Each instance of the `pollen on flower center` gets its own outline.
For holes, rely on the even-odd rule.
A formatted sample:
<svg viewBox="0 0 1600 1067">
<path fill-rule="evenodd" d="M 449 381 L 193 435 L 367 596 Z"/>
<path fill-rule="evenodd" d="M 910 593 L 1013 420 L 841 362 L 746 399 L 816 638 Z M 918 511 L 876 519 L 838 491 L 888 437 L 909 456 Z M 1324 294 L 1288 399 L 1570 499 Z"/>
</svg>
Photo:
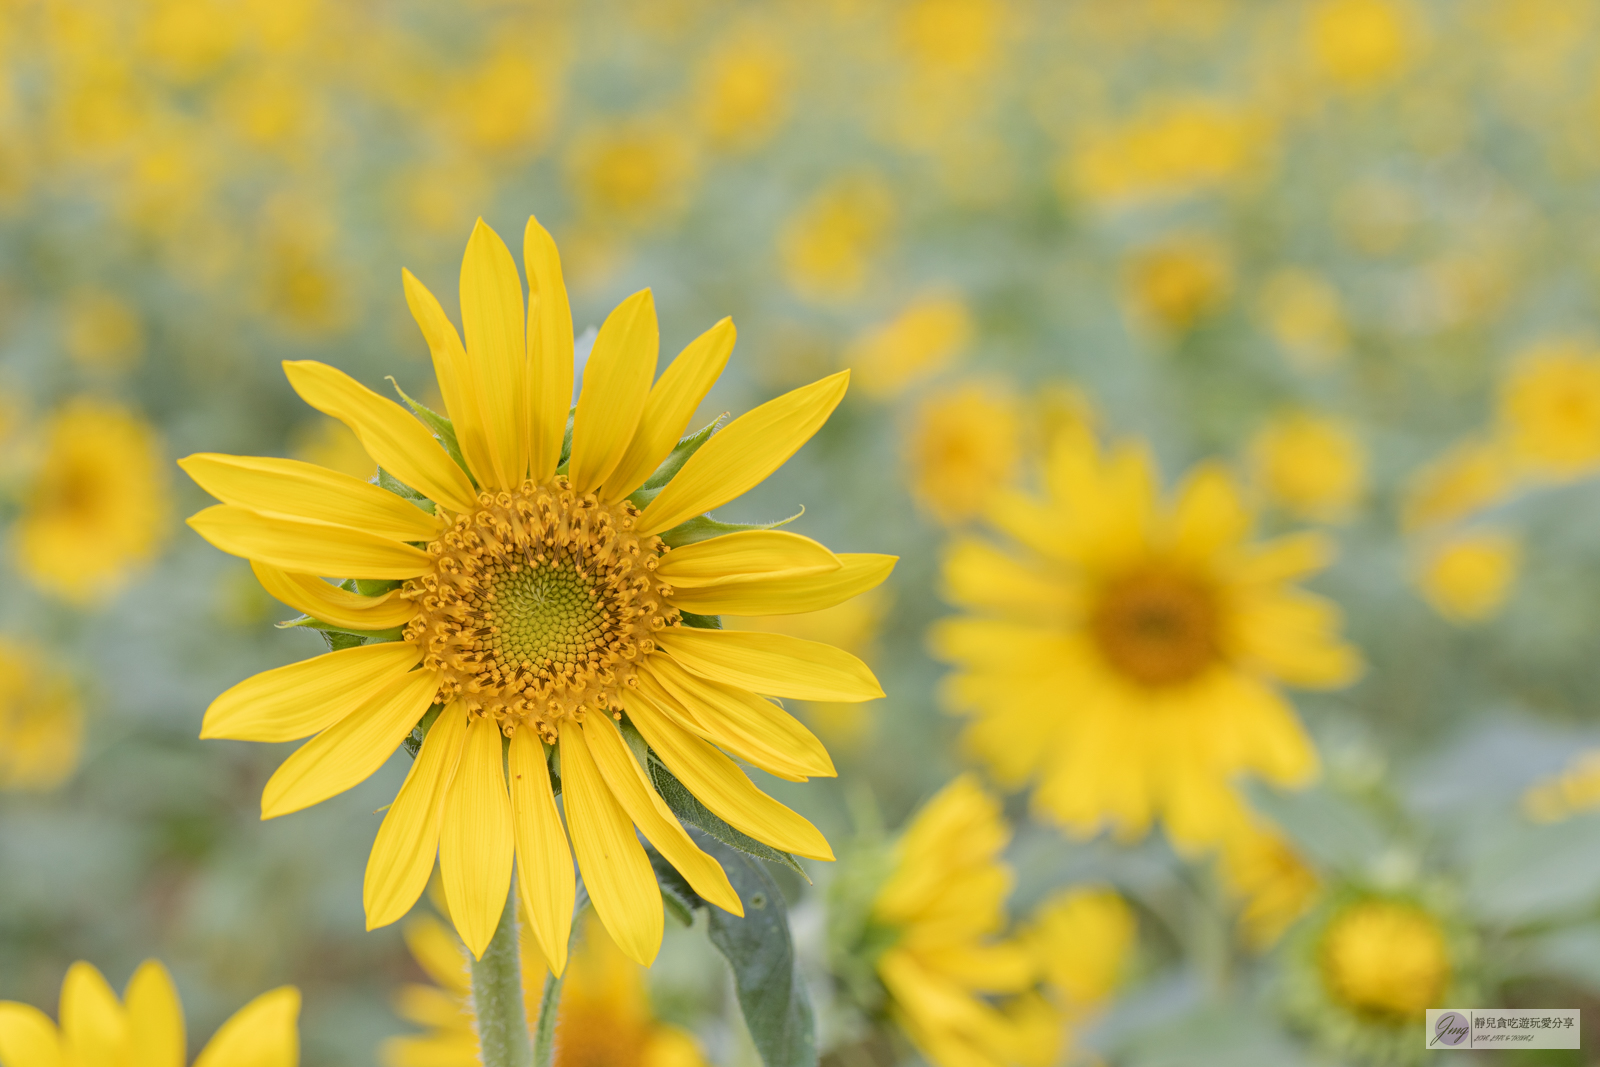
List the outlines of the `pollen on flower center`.
<svg viewBox="0 0 1600 1067">
<path fill-rule="evenodd" d="M 441 672 L 440 703 L 459 698 L 472 714 L 494 716 L 505 732 L 527 723 L 553 744 L 558 723 L 565 717 L 580 721 L 586 709 L 617 711 L 622 687 L 634 684 L 639 660 L 655 649 L 652 633 L 677 621 L 677 612 L 665 603 L 670 590 L 654 575 L 663 547 L 659 538 L 632 532 L 638 511 L 632 504 L 604 505 L 592 494 L 579 496 L 561 476 L 542 484 L 526 482 L 514 492 L 480 493 L 478 509 L 462 516 L 427 551 L 436 560 L 432 572 L 406 582 L 401 594 L 419 609 L 405 631 L 405 639 L 424 648 L 423 667 Z"/>
<path fill-rule="evenodd" d="M 1217 659 L 1219 619 L 1214 593 L 1196 580 L 1165 570 L 1151 569 L 1113 581 L 1103 588 L 1089 620 L 1089 631 L 1102 654 L 1114 669 L 1140 684 L 1153 687 L 1176 685 L 1191 680 Z"/>
</svg>

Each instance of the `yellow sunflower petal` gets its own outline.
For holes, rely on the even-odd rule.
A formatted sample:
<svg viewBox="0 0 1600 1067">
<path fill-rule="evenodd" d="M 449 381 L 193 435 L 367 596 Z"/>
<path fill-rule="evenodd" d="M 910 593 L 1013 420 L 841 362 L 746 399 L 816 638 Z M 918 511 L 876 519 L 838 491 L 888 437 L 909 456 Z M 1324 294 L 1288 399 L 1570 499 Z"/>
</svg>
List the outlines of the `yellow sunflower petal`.
<svg viewBox="0 0 1600 1067">
<path fill-rule="evenodd" d="M 265 785 L 262 800 L 262 819 L 273 818 L 298 811 L 350 789 L 375 773 L 391 756 L 431 704 L 438 687 L 437 673 L 418 669 L 374 695 L 361 706 L 299 748 L 279 768 Z"/>
<path fill-rule="evenodd" d="M 585 368 L 575 414 L 569 476 L 576 491 L 583 494 L 599 488 L 619 464 L 634 436 L 651 389 L 659 353 L 659 332 L 652 291 L 646 288 L 620 303 L 602 324 Z"/>
<path fill-rule="evenodd" d="M 463 456 L 479 484 L 489 484 L 495 477 L 483 412 L 478 403 L 483 390 L 478 381 L 477 369 L 471 361 L 456 329 L 433 294 L 407 270 L 402 271 L 407 303 L 428 344 L 447 415 L 451 420 Z"/>
<path fill-rule="evenodd" d="M 1210 462 L 1197 466 L 1180 489 L 1173 516 L 1173 550 L 1182 558 L 1199 563 L 1207 562 L 1220 551 L 1235 547 L 1250 534 L 1252 519 L 1236 483 L 1220 463 Z"/>
<path fill-rule="evenodd" d="M 953 603 L 969 609 L 985 609 L 1029 617 L 1060 618 L 1063 613 L 1080 609 L 1084 597 L 1079 583 L 1035 564 L 1025 563 L 984 541 L 965 537 L 957 539 L 946 551 L 943 572 L 945 597 Z"/>
<path fill-rule="evenodd" d="M 559 462 L 573 390 L 574 345 L 571 313 L 557 248 L 549 233 L 531 215 L 525 228 L 524 245 L 525 266 L 529 287 L 527 338 L 529 377 L 528 388 L 530 448 L 530 475 L 536 482 L 552 477 Z"/>
<path fill-rule="evenodd" d="M 291 573 L 258 560 L 251 560 L 251 567 L 264 590 L 283 603 L 323 622 L 358 630 L 376 631 L 402 626 L 416 613 L 416 605 L 401 598 L 397 589 L 376 597 L 364 596 L 331 584 L 313 575 Z"/>
<path fill-rule="evenodd" d="M 260 673 L 235 685 L 215 699 L 205 714 L 200 737 L 272 742 L 298 740 L 332 726 L 377 693 L 403 677 L 421 658 L 421 650 L 404 642 L 385 642 L 340 650 Z"/>
<path fill-rule="evenodd" d="M 439 991 L 465 998 L 471 994 L 470 975 L 460 942 L 446 925 L 433 915 L 423 913 L 409 920 L 402 928 L 403 938 L 414 959 L 427 975 L 440 987 Z M 452 1004 L 452 1014 L 455 1019 L 460 1020 L 460 1005 Z"/>
<path fill-rule="evenodd" d="M 128 1037 L 128 1024 L 125 1010 L 100 972 L 88 962 L 78 961 L 70 967 L 63 983 L 60 1001 L 60 1027 L 67 1060 L 75 1064 L 112 1063 L 119 1059 Z"/>
<path fill-rule="evenodd" d="M 193 1067 L 296 1067 L 299 1061 L 299 1045 L 297 1024 L 301 1001 L 298 988 L 284 986 L 260 995 L 243 1007 L 219 1029 L 197 1059 Z"/>
<path fill-rule="evenodd" d="M 522 282 L 510 252 L 499 236 L 479 218 L 475 225 L 464 256 L 460 280 L 460 300 L 466 349 L 473 366 L 477 408 L 483 418 L 489 453 L 496 473 L 483 488 L 512 489 L 523 481 L 527 467 L 527 443 L 525 402 L 527 353 Z"/>
<path fill-rule="evenodd" d="M 422 574 L 433 564 L 427 553 L 406 544 L 353 528 L 317 521 L 264 514 L 233 505 L 214 505 L 191 516 L 187 521 L 205 540 L 225 552 L 248 559 L 258 559 L 280 568 L 299 573 L 357 578 L 404 579 Z"/>
<path fill-rule="evenodd" d="M 815 540 L 781 530 L 763 530 L 731 533 L 671 550 L 661 558 L 657 572 L 659 577 L 674 587 L 701 588 L 762 577 L 777 578 L 825 574 L 840 569 L 840 561 L 831 551 Z"/>
<path fill-rule="evenodd" d="M 177 462 L 204 490 L 224 503 L 286 516 L 311 519 L 352 527 L 379 537 L 402 541 L 429 541 L 441 530 L 441 520 L 393 493 L 346 474 L 297 460 L 198 453 Z"/>
<path fill-rule="evenodd" d="M 640 692 L 623 691 L 623 699 L 629 718 L 664 764 L 707 808 L 737 829 L 773 847 L 818 860 L 834 860 L 834 856 L 824 836 L 805 819 L 765 794 L 729 759 L 710 744 L 677 725 Z"/>
<path fill-rule="evenodd" d="M 485 716 L 474 719 L 468 726 L 461 756 L 445 801 L 439 847 L 440 872 L 450 915 L 461 938 L 475 958 L 480 958 L 494 935 L 509 895 L 514 854 L 511 807 L 502 768 L 501 732 L 494 718 Z"/>
<path fill-rule="evenodd" d="M 790 392 L 756 408 L 737 419 L 702 445 L 639 517 L 639 531 L 645 534 L 661 532 L 737 497 L 758 484 L 791 457 L 822 426 L 844 395 L 850 372 L 844 371 Z"/>
<path fill-rule="evenodd" d="M 325 364 L 309 361 L 286 361 L 283 366 L 292 387 L 310 406 L 345 423 L 359 438 L 365 450 L 382 467 L 402 482 L 444 507 L 457 512 L 470 511 L 476 504 L 476 494 L 467 476 L 420 422 L 392 401 L 378 395 L 343 372 Z"/>
<path fill-rule="evenodd" d="M 520 892 L 533 934 L 553 974 L 560 975 L 565 968 L 575 896 L 575 881 L 572 856 L 554 799 L 543 743 L 534 731 L 520 727 L 511 737 L 509 757 L 512 814 Z"/>
<path fill-rule="evenodd" d="M 704 678 L 772 696 L 821 701 L 856 702 L 885 696 L 870 669 L 859 658 L 832 646 L 783 634 L 701 629 L 674 625 L 654 634 L 659 646 L 691 672 Z"/>
<path fill-rule="evenodd" d="M 438 850 L 445 799 L 458 764 L 466 732 L 466 711 L 454 702 L 443 710 L 428 732 L 400 790 L 384 818 L 373 844 L 365 874 L 363 896 L 368 931 L 387 925 L 406 915 L 424 890 L 431 875 Z"/>
<path fill-rule="evenodd" d="M 653 962 L 662 941 L 664 912 L 654 872 L 634 832 L 634 825 L 606 784 L 585 741 L 582 728 L 566 719 L 560 723 L 559 743 L 564 802 L 573 849 L 588 892 L 600 918 L 618 947 L 630 958 L 647 968 Z"/>
<path fill-rule="evenodd" d="M 610 716 L 591 714 L 586 717 L 582 729 L 591 754 L 613 796 L 654 847 L 678 870 L 702 898 L 737 915 L 743 916 L 743 905 L 719 863 L 696 846 L 662 799 L 651 786 Z"/>
<path fill-rule="evenodd" d="M 0 1001 L 0 1062 L 25 1067 L 77 1067 L 66 1064 L 60 1036 L 54 1023 L 41 1011 L 29 1005 L 16 1002 Z"/>
<path fill-rule="evenodd" d="M 837 773 L 824 745 L 803 725 L 775 704 L 746 689 L 723 685 L 698 677 L 664 656 L 651 656 L 639 674 L 642 689 L 660 707 L 672 714 L 683 726 L 750 763 L 780 777 L 798 781 L 810 776 L 831 777 Z"/>
<path fill-rule="evenodd" d="M 759 616 L 792 614 L 816 611 L 839 604 L 881 584 L 893 569 L 899 557 L 876 554 L 841 554 L 836 557 L 841 567 L 828 573 L 762 577 L 683 589 L 676 588 L 670 602 L 674 607 L 698 614 Z"/>
<path fill-rule="evenodd" d="M 152 959 L 143 962 L 129 981 L 125 996 L 130 1032 L 128 1067 L 183 1067 L 186 1062 L 186 1037 L 181 1003 L 169 973 L 159 961 Z"/>
<path fill-rule="evenodd" d="M 602 487 L 601 497 L 608 502 L 618 501 L 642 485 L 671 452 L 687 428 L 690 419 L 724 369 L 735 342 L 736 333 L 731 319 L 724 318 L 685 348 L 674 360 L 651 389 L 635 434 L 620 462 Z"/>
<path fill-rule="evenodd" d="M 1274 539 L 1263 544 L 1252 546 L 1235 570 L 1236 578 L 1243 582 L 1267 585 L 1294 581 L 1322 570 L 1332 563 L 1337 553 L 1335 542 L 1324 533 L 1307 531 Z"/>
</svg>

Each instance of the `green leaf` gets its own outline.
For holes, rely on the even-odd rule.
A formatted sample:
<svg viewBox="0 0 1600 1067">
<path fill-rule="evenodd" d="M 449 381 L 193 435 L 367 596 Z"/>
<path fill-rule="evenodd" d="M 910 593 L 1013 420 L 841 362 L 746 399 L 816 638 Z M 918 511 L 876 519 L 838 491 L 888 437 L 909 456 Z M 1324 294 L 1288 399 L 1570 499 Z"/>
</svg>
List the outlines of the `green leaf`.
<svg viewBox="0 0 1600 1067">
<path fill-rule="evenodd" d="M 450 419 L 417 402 L 404 392 L 393 377 L 389 375 L 388 379 L 395 391 L 419 418 L 423 421 L 453 459 L 476 485 L 475 481 L 461 451 L 453 424 Z"/>
<path fill-rule="evenodd" d="M 680 547 L 730 533 L 753 530 L 768 530 L 787 525 L 802 516 L 806 510 L 802 507 L 798 512 L 787 518 L 768 523 L 726 523 L 713 519 L 708 515 L 699 515 L 685 521 L 660 535 L 664 543 L 671 547 Z"/>
<path fill-rule="evenodd" d="M 779 887 L 759 861 L 711 837 L 700 835 L 699 845 L 721 863 L 746 909 L 742 918 L 715 907 L 708 908 L 708 937 L 728 961 L 735 977 L 736 992 L 748 1030 L 765 1067 L 814 1067 L 817 1063 L 814 1016 L 803 978 L 798 970 L 785 902 Z"/>
<path fill-rule="evenodd" d="M 403 635 L 403 626 L 374 631 L 356 630 L 324 622 L 308 615 L 302 615 L 296 618 L 277 623 L 275 628 L 307 628 L 329 633 L 344 634 L 364 639 L 363 643 L 380 643 L 400 640 Z"/>
<path fill-rule="evenodd" d="M 432 501 L 397 479 L 383 468 L 379 467 L 377 473 L 377 483 L 379 487 L 389 491 L 415 504 L 423 510 L 431 514 L 436 511 L 436 505 Z"/>
<path fill-rule="evenodd" d="M 647 768 L 653 784 L 668 806 L 681 821 L 701 830 L 727 845 L 748 855 L 789 867 L 810 882 L 809 877 L 793 855 L 776 849 L 752 838 L 731 826 L 707 808 L 671 772 L 652 751 L 648 753 Z"/>
</svg>

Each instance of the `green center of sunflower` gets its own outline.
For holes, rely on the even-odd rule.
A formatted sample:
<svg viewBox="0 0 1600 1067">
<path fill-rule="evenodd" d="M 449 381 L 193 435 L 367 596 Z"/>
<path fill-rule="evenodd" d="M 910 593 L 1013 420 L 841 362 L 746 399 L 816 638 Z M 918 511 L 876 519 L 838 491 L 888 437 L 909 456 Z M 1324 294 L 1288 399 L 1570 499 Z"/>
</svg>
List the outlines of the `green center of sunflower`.
<svg viewBox="0 0 1600 1067">
<path fill-rule="evenodd" d="M 1150 569 L 1125 576 L 1104 586 L 1089 617 L 1089 631 L 1106 661 L 1118 672 L 1136 683 L 1149 687 L 1173 686 L 1192 680 L 1219 658 L 1219 621 L 1215 595 L 1208 587 L 1189 577 L 1163 569 Z"/>
<path fill-rule="evenodd" d="M 677 621 L 654 574 L 663 548 L 659 539 L 633 533 L 638 513 L 632 504 L 605 505 L 592 494 L 580 496 L 559 476 L 544 484 L 525 482 L 516 492 L 480 493 L 478 509 L 462 516 L 428 550 L 435 562 L 431 573 L 407 582 L 401 595 L 417 603 L 418 609 L 404 637 L 424 649 L 423 667 L 441 673 L 438 703 L 460 700 L 472 714 L 493 715 L 506 732 L 527 723 L 553 744 L 561 719 L 581 720 L 584 710 L 619 711 L 621 688 L 634 684 L 638 662 L 656 648 L 652 633 Z"/>
</svg>

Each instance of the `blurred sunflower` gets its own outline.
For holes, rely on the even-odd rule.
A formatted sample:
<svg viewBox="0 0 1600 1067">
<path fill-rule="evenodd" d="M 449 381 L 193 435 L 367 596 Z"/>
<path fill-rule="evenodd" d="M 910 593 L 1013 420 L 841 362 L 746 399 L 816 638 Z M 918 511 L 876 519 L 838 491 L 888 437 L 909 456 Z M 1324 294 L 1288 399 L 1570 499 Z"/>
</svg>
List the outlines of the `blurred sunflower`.
<svg viewBox="0 0 1600 1067">
<path fill-rule="evenodd" d="M 1514 589 L 1522 558 L 1521 544 L 1515 536 L 1501 530 L 1481 529 L 1454 535 L 1428 549 L 1415 579 L 1427 602 L 1445 619 L 1461 625 L 1484 622 L 1496 616 L 1508 601 Z"/>
<path fill-rule="evenodd" d="M 1334 522 L 1349 518 L 1366 487 L 1366 452 L 1351 426 L 1341 420 L 1301 411 L 1288 411 L 1275 416 L 1255 435 L 1250 448 L 1256 481 L 1269 499 L 1300 520 Z"/>
<path fill-rule="evenodd" d="M 968 774 L 946 785 L 913 819 L 894 848 L 893 870 L 877 895 L 870 917 L 888 943 L 875 965 L 889 1000 L 888 1012 L 914 1045 L 937 1067 L 1019 1065 L 1041 1067 L 1054 1062 L 1063 1036 L 1063 1018 L 1036 990 L 1038 968 L 1027 944 L 997 937 L 1006 926 L 1004 902 L 1012 886 L 1011 872 L 996 859 L 1010 838 L 997 802 Z M 997 1005 L 988 999 L 997 995 L 1007 998 Z"/>
<path fill-rule="evenodd" d="M 965 383 L 925 396 L 914 409 L 905 447 L 911 491 L 918 504 L 942 523 L 951 525 L 980 516 L 999 490 L 1010 483 L 1023 453 L 1017 401 L 1005 393 L 979 384 Z"/>
<path fill-rule="evenodd" d="M 1022 939 L 1033 951 L 1040 974 L 1066 1016 L 1074 1021 L 1091 1014 L 1108 1000 L 1124 978 L 1137 935 L 1137 922 L 1132 910 L 1119 894 L 1105 887 L 1079 887 L 1059 891 L 1040 905 Z"/>
<path fill-rule="evenodd" d="M 1219 857 L 1219 868 L 1224 884 L 1233 895 L 1240 898 L 1239 931 L 1245 944 L 1261 951 L 1275 943 L 1291 925 L 1312 909 L 1321 886 L 1318 877 L 1278 830 L 1252 820 L 1240 825 L 1223 839 Z"/>
<path fill-rule="evenodd" d="M 59 785 L 78 767 L 83 737 L 83 709 L 70 678 L 48 666 L 48 659 L 35 644 L 0 637 L 0 791 L 46 791 Z"/>
<path fill-rule="evenodd" d="M 15 536 L 19 571 L 42 590 L 82 604 L 109 598 L 128 581 L 137 567 L 152 560 L 166 535 L 170 505 L 160 452 L 153 429 L 134 413 L 116 404 L 78 397 L 53 415 L 45 429 L 46 447 L 41 463 L 25 491 Z"/>
<path fill-rule="evenodd" d="M 1573 341 L 1553 341 L 1536 345 L 1519 355 L 1501 387 L 1499 417 L 1503 435 L 1512 454 L 1531 472 L 1560 480 L 1590 474 L 1600 463 L 1600 354 L 1590 345 Z"/>
<path fill-rule="evenodd" d="M 159 961 L 148 960 L 135 971 L 120 1002 L 100 972 L 87 962 L 76 962 L 68 971 L 62 985 L 58 1025 L 37 1008 L 21 1003 L 0 1000 L 0 1061 L 8 1067 L 117 1067 L 136 1063 L 143 1067 L 185 1067 L 186 1037 L 181 1005 L 170 975 Z M 296 1027 L 301 999 L 298 989 L 286 985 L 255 998 L 223 1024 L 194 1061 L 194 1067 L 297 1067 L 300 1046 Z"/>
<path fill-rule="evenodd" d="M 596 911 L 624 953 L 648 965 L 662 939 L 662 903 L 635 825 L 705 899 L 742 915 L 742 905 L 719 865 L 694 844 L 647 779 L 629 739 L 638 736 L 708 809 L 753 838 L 807 857 L 832 859 L 828 843 L 810 823 L 760 792 L 722 749 L 791 781 L 835 772 L 825 749 L 805 728 L 760 694 L 806 700 L 859 701 L 884 695 L 861 660 L 830 646 L 780 635 L 707 629 L 699 615 L 804 612 L 836 604 L 883 581 L 891 557 L 834 554 L 806 537 L 767 529 L 722 534 L 701 514 L 749 490 L 785 461 L 821 426 L 845 392 L 847 371 L 799 389 L 680 446 L 679 435 L 724 366 L 735 338 L 727 319 L 690 344 L 653 386 L 659 340 L 651 292 L 638 292 L 609 315 L 594 343 L 564 450 L 573 377 L 573 331 L 555 244 L 531 218 L 524 239 L 531 294 L 527 307 L 511 252 L 480 219 L 469 242 L 460 280 L 465 345 L 435 298 L 407 271 L 406 296 L 430 346 L 450 423 L 419 407 L 439 433 L 332 367 L 309 361 L 284 364 L 292 386 L 314 407 L 346 423 L 404 495 L 298 461 L 200 454 L 181 461 L 186 472 L 223 502 L 188 520 L 213 545 L 248 559 L 268 592 L 327 626 L 374 640 L 246 679 L 208 708 L 201 736 L 277 742 L 317 735 L 282 765 L 264 788 L 263 818 L 291 813 L 343 792 L 372 775 L 436 706 L 412 769 L 377 833 L 364 890 L 369 928 L 400 919 L 424 890 L 438 853 L 444 893 L 459 934 L 481 956 L 500 921 L 516 862 L 519 892 L 541 950 L 556 974 L 563 970 L 576 890 L 567 832 Z M 316 576 L 354 578 L 355 592 Z M 567 829 L 553 797 L 560 783 Z"/>
<path fill-rule="evenodd" d="M 623 955 L 598 922 L 584 922 L 577 951 L 571 959 L 558 1012 L 554 1067 L 583 1067 L 633 1065 L 640 1067 L 704 1067 L 705 1061 L 692 1035 L 653 1017 L 641 967 Z M 401 989 L 396 1006 L 403 1017 L 430 1030 L 426 1035 L 392 1038 L 382 1047 L 381 1060 L 388 1067 L 475 1067 L 481 1062 L 470 988 L 468 960 L 464 947 L 444 923 L 430 916 L 420 916 L 407 922 L 404 933 L 412 955 L 435 984 L 412 984 Z M 528 1027 L 532 1030 L 537 1022 L 545 969 L 536 946 L 525 942 L 521 954 Z"/>
<path fill-rule="evenodd" d="M 1260 544 L 1248 541 L 1253 520 L 1229 474 L 1209 463 L 1193 472 L 1168 508 L 1158 498 L 1152 461 L 1143 446 L 1128 444 L 1105 456 L 1085 431 L 1060 437 L 1044 472 L 1049 497 L 1041 501 L 1014 490 L 1002 493 L 988 512 L 991 521 L 1021 547 L 1020 558 L 978 538 L 960 538 L 948 553 L 944 574 L 949 600 L 975 614 L 941 621 L 930 633 L 935 654 L 959 668 L 945 689 L 953 710 L 974 717 L 965 734 L 966 745 L 1007 788 L 1035 780 L 1034 806 L 1076 834 L 1090 835 L 1106 824 L 1126 839 L 1141 835 L 1159 815 L 1175 843 L 1187 847 L 1215 843 L 1243 814 L 1231 780 L 1252 772 L 1279 786 L 1303 786 L 1317 771 L 1316 753 L 1276 683 L 1328 688 L 1350 683 L 1361 670 L 1359 655 L 1339 638 L 1339 609 L 1291 584 L 1327 565 L 1333 549 L 1325 538 L 1309 533 Z"/>
</svg>

